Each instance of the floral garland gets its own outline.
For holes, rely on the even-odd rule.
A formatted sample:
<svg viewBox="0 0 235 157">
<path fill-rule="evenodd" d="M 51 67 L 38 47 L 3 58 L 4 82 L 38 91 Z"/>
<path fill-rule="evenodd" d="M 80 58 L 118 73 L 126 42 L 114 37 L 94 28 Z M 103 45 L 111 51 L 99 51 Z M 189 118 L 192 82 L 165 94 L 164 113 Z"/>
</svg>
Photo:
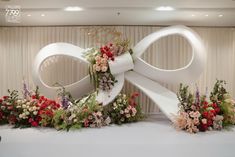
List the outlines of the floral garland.
<svg viewBox="0 0 235 157">
<path fill-rule="evenodd" d="M 114 43 L 110 43 L 98 49 L 94 48 L 88 50 L 84 52 L 84 54 L 87 59 L 91 64 L 89 67 L 89 73 L 91 80 L 91 81 L 94 85 L 95 89 L 98 91 L 100 90 L 107 91 L 111 90 L 114 85 L 117 81 L 111 72 L 108 63 L 110 61 L 114 61 L 116 57 L 121 55 L 125 53 L 131 53 L 132 55 L 132 50 L 128 48 L 129 46 L 129 40 L 119 40 L 121 41 L 117 41 Z"/>
<path fill-rule="evenodd" d="M 106 106 L 103 106 L 96 101 L 96 92 L 90 94 L 78 100 L 74 100 L 68 91 L 67 93 L 63 87 L 59 90 L 58 96 L 59 96 L 57 100 L 52 100 L 40 95 L 38 87 L 34 92 L 30 92 L 27 88 L 26 84 L 24 82 L 23 98 L 19 97 L 18 91 L 14 90 L 12 91 L 8 90 L 9 96 L 3 96 L 0 100 L 0 125 L 10 124 L 17 128 L 34 127 L 53 127 L 58 130 L 64 130 L 77 129 L 91 127 L 100 127 L 109 125 L 113 123 L 115 124 L 119 124 L 137 121 L 141 120 L 143 116 L 140 105 L 135 102 L 135 98 L 139 95 L 135 93 L 129 97 L 124 94 L 120 94 L 112 103 Z M 120 109 L 125 112 L 120 112 L 116 108 Z M 119 117 L 125 117 L 125 120 L 121 119 Z M 115 107 L 113 106 L 115 103 Z"/>
<path fill-rule="evenodd" d="M 183 86 L 181 83 L 179 93 L 177 94 L 180 102 L 179 106 L 180 108 L 179 114 L 176 116 L 174 124 L 178 129 L 185 130 L 191 133 L 196 133 L 200 131 L 220 130 L 226 127 L 231 126 L 235 124 L 235 101 L 231 97 L 224 87 L 226 81 L 217 80 L 211 93 L 209 98 L 205 95 L 200 95 L 198 89 L 196 91 L 196 95 L 189 92 L 188 86 Z"/>
</svg>

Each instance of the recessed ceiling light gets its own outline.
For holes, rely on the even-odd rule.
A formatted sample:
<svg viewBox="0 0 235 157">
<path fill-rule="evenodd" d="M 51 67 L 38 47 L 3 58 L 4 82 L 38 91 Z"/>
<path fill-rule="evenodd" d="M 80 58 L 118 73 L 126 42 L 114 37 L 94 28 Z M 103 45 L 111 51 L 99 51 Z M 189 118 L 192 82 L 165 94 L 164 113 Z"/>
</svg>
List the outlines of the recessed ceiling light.
<svg viewBox="0 0 235 157">
<path fill-rule="evenodd" d="M 41 14 L 42 17 L 46 16 L 44 15 L 46 14 Z"/>
<path fill-rule="evenodd" d="M 207 14 L 204 16 L 208 17 L 210 15 Z"/>
<path fill-rule="evenodd" d="M 64 7 L 64 11 L 82 11 L 83 9 L 83 8 L 76 6 L 69 6 L 65 8 Z"/>
<path fill-rule="evenodd" d="M 32 14 L 27 14 L 28 17 L 32 16 L 30 15 Z"/>
<path fill-rule="evenodd" d="M 196 15 L 193 14 L 190 16 L 194 17 Z"/>
<path fill-rule="evenodd" d="M 223 17 L 223 15 L 221 14 L 217 17 Z"/>
<path fill-rule="evenodd" d="M 172 7 L 168 6 L 162 6 L 155 8 L 155 10 L 160 11 L 171 11 L 176 10 Z"/>
</svg>

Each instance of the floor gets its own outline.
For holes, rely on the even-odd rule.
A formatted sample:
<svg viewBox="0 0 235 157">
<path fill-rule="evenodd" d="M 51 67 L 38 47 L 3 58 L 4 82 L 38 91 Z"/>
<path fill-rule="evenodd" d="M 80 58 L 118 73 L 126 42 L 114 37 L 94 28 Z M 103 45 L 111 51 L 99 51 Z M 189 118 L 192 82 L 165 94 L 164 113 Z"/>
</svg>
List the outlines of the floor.
<svg viewBox="0 0 235 157">
<path fill-rule="evenodd" d="M 111 157 L 122 157 L 133 156 L 138 157 L 149 156 L 162 157 L 160 156 L 169 157 L 185 156 L 196 157 L 210 156 L 217 157 L 235 157 L 235 129 L 219 131 L 214 131 L 203 133 L 193 134 L 189 134 L 182 131 L 178 131 L 173 128 L 170 122 L 163 115 L 154 115 L 142 122 L 128 124 L 120 126 L 114 125 L 101 128 L 93 128 L 67 132 L 63 131 L 57 131 L 53 129 L 38 129 L 34 128 L 22 129 L 13 129 L 9 126 L 0 126 L 0 133 L 1 138 L 0 147 L 0 157 L 27 157 L 31 156 L 38 157 L 46 156 L 57 157 L 63 156 L 90 157 L 108 156 Z"/>
</svg>

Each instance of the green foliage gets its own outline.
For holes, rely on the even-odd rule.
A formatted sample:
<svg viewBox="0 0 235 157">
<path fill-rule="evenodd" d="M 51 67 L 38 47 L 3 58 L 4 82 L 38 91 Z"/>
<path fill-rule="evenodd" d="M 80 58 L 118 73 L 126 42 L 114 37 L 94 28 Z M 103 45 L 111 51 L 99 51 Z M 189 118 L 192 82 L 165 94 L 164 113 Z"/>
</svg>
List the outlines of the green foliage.
<svg viewBox="0 0 235 157">
<path fill-rule="evenodd" d="M 225 84 L 226 86 L 226 82 L 223 80 L 216 80 L 216 82 L 210 95 L 210 99 L 212 102 L 216 102 L 220 101 L 220 102 L 224 100 L 224 94 L 227 94 L 228 93 L 224 87 Z"/>
<path fill-rule="evenodd" d="M 94 85 L 94 89 L 97 89 L 98 87 L 98 74 L 93 68 L 94 63 L 95 65 L 95 58 L 99 53 L 98 49 L 94 48 L 90 49 L 86 51 L 85 50 L 84 56 L 90 63 L 88 70 L 88 71 L 90 78 L 90 82 Z"/>
<path fill-rule="evenodd" d="M 65 122 L 64 124 L 65 110 L 61 109 L 60 110 L 56 110 L 54 114 L 54 116 L 52 120 L 54 127 L 58 130 L 62 130 L 60 129 L 64 130 L 67 129 L 67 126 Z"/>
<path fill-rule="evenodd" d="M 10 103 L 13 104 L 18 98 L 19 94 L 18 96 L 18 92 L 19 91 L 15 90 L 12 91 L 8 89 L 8 94 L 9 96 L 7 100 L 9 104 Z"/>
<path fill-rule="evenodd" d="M 177 93 L 177 97 L 180 102 L 180 108 L 185 110 L 186 111 L 190 110 L 192 103 L 193 105 L 194 100 L 194 96 L 191 92 L 190 94 L 188 87 L 189 89 L 189 86 L 183 86 L 182 82 L 180 85 L 179 92 Z"/>
<path fill-rule="evenodd" d="M 225 126 L 234 125 L 235 123 L 235 107 L 232 101 L 231 100 L 230 96 L 227 94 L 222 97 L 226 98 L 219 104 L 220 106 L 220 108 L 224 117 L 223 121 L 223 125 Z"/>
<path fill-rule="evenodd" d="M 40 97 L 39 87 L 37 85 L 36 88 L 34 92 L 35 92 L 36 99 L 39 99 Z"/>
</svg>

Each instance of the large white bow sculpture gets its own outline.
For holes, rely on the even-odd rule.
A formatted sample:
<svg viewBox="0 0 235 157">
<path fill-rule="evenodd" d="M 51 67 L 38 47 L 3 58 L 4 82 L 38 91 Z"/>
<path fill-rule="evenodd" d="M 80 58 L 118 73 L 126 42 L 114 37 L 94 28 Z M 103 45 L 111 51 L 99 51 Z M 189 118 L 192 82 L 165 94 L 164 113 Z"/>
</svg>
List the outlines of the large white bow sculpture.
<svg viewBox="0 0 235 157">
<path fill-rule="evenodd" d="M 163 87 L 156 82 L 157 81 L 168 83 L 191 83 L 198 79 L 204 68 L 206 60 L 206 52 L 201 40 L 197 33 L 185 26 L 178 25 L 164 28 L 147 36 L 138 43 L 133 49 L 132 58 L 129 53 L 116 57 L 114 61 L 109 61 L 109 65 L 111 72 L 115 77 L 118 82 L 114 84 L 114 87 L 108 92 L 100 91 L 97 96 L 97 100 L 105 105 L 113 101 L 120 92 L 124 84 L 124 78 L 140 89 L 156 103 L 161 110 L 169 119 L 174 120 L 172 115 L 178 112 L 178 102 L 176 94 Z M 140 57 L 153 42 L 163 37 L 176 34 L 180 35 L 186 38 L 192 47 L 193 51 L 191 61 L 185 67 L 173 70 L 166 70 L 157 68 L 149 64 L 140 58 Z M 49 58 L 55 56 L 66 56 L 73 57 L 88 64 L 89 63 L 83 56 L 84 49 L 67 43 L 54 43 L 46 46 L 40 50 L 35 59 L 33 67 L 33 79 L 35 84 L 39 86 L 43 94 L 49 97 L 55 97 L 57 88 L 46 85 L 42 80 L 39 71 L 43 62 Z M 65 85 L 66 90 L 70 92 L 73 96 L 78 98 L 90 92 L 94 88 L 90 82 L 89 75 L 77 82 L 66 86 Z M 134 71 L 128 71 L 132 69 Z"/>
</svg>

